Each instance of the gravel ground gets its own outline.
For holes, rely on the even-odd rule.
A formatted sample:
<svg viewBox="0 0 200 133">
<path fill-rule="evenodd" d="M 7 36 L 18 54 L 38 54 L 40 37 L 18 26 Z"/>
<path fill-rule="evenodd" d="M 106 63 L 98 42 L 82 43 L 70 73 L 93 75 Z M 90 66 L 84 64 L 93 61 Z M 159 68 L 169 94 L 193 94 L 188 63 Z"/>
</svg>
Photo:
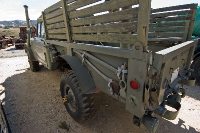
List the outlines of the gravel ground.
<svg viewBox="0 0 200 133">
<path fill-rule="evenodd" d="M 91 119 L 82 124 L 76 123 L 69 115 L 63 105 L 59 90 L 59 82 L 62 72 L 58 71 L 50 71 L 42 66 L 41 71 L 35 73 L 30 71 L 27 57 L 24 50 L 17 50 L 13 47 L 9 47 L 8 49 L 0 50 L 0 90 L 6 92 L 0 97 L 4 97 L 4 106 L 6 113 L 12 132 L 13 133 L 88 133 L 148 133 L 143 125 L 140 128 L 132 124 L 132 115 L 125 110 L 125 105 L 103 93 L 95 94 L 95 109 Z M 165 132 L 178 133 L 176 132 L 187 133 L 195 133 L 200 132 L 200 89 L 197 85 L 193 87 L 187 87 L 187 96 L 182 101 L 182 107 L 178 116 L 175 120 L 171 121 L 166 120 L 159 117 L 160 123 L 157 133 Z M 61 123 L 66 123 L 65 128 L 60 127 Z"/>
<path fill-rule="evenodd" d="M 25 49 L 16 49 L 15 46 L 11 46 L 6 49 L 0 49 L 0 58 L 8 58 L 17 57 L 26 56 L 27 55 L 24 50 Z"/>
</svg>

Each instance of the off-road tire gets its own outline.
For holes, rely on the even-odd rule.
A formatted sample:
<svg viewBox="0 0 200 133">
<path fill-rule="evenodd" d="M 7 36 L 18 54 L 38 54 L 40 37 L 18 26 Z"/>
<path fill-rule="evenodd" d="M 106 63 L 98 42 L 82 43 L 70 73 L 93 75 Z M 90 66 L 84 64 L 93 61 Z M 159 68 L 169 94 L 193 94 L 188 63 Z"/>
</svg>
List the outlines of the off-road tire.
<svg viewBox="0 0 200 133">
<path fill-rule="evenodd" d="M 200 56 L 198 57 L 192 62 L 191 67 L 193 69 L 195 70 L 192 72 L 192 76 L 196 79 L 196 84 L 200 85 Z"/>
<path fill-rule="evenodd" d="M 71 108 L 70 110 L 70 103 L 64 102 L 64 104 L 68 112 L 73 119 L 78 122 L 81 123 L 85 120 L 89 118 L 90 114 L 93 112 L 94 106 L 94 99 L 92 94 L 83 94 L 81 93 L 81 89 L 76 76 L 72 70 L 69 71 L 65 72 L 64 72 L 61 77 L 60 84 L 60 89 L 62 98 L 66 98 L 65 97 L 67 93 L 67 89 L 66 86 L 70 87 L 74 95 L 76 101 L 75 102 L 76 106 L 76 110 L 74 112 Z"/>
<path fill-rule="evenodd" d="M 34 72 L 40 71 L 38 70 L 40 69 L 39 62 L 37 61 L 31 61 L 29 62 L 30 66 L 30 70 Z"/>
</svg>

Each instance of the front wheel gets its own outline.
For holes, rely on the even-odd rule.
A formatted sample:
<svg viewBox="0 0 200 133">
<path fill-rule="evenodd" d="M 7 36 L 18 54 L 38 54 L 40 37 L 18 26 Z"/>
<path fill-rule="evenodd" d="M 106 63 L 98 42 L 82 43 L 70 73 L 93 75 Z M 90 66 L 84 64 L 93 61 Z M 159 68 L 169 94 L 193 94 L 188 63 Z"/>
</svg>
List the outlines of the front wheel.
<svg viewBox="0 0 200 133">
<path fill-rule="evenodd" d="M 31 71 L 35 72 L 39 71 L 40 68 L 39 63 L 38 61 L 29 61 Z"/>
<path fill-rule="evenodd" d="M 200 56 L 198 57 L 192 62 L 191 67 L 193 69 L 195 70 L 192 72 L 192 76 L 196 79 L 196 82 L 199 86 L 200 84 Z"/>
<path fill-rule="evenodd" d="M 94 98 L 93 98 L 92 94 L 83 94 L 81 93 L 81 89 L 77 79 L 73 71 L 66 71 L 68 72 L 64 72 L 61 77 L 60 86 L 61 95 L 63 100 L 63 102 L 68 112 L 73 119 L 78 122 L 81 123 L 85 120 L 88 119 L 93 110 L 94 106 L 94 101 L 93 103 Z"/>
</svg>

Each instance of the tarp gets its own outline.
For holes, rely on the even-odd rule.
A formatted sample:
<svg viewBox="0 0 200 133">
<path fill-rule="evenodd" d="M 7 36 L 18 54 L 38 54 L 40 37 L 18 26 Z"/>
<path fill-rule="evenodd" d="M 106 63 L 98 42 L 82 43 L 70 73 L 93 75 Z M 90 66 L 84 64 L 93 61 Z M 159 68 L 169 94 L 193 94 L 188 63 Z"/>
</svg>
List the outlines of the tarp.
<svg viewBox="0 0 200 133">
<path fill-rule="evenodd" d="M 197 9 L 195 21 L 194 23 L 193 36 L 200 36 L 200 6 L 198 6 Z"/>
</svg>

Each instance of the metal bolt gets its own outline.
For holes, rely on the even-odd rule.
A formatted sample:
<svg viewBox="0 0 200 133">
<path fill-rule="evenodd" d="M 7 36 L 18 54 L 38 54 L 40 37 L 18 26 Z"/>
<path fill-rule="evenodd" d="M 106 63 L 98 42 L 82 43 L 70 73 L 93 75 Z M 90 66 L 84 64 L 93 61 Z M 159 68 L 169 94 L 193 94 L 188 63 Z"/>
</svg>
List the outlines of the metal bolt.
<svg viewBox="0 0 200 133">
<path fill-rule="evenodd" d="M 66 98 L 65 96 L 62 100 L 63 103 L 68 102 L 67 96 Z"/>
</svg>

